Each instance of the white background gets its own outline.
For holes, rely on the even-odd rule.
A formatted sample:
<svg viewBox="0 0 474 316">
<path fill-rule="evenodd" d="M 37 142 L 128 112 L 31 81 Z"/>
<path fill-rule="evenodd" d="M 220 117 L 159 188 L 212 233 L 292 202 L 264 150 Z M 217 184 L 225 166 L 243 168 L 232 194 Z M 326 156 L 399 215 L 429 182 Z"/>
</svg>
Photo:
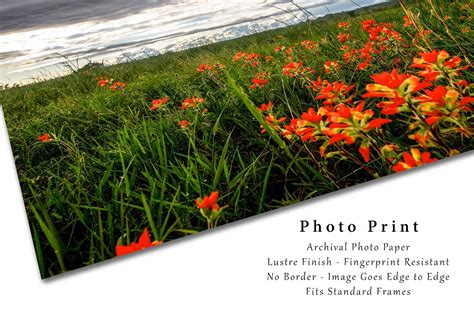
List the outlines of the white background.
<svg viewBox="0 0 474 316">
<path fill-rule="evenodd" d="M 474 156 L 472 152 L 425 168 L 362 185 L 291 207 L 285 208 L 190 238 L 186 238 L 152 250 L 100 264 L 41 282 L 16 172 L 3 120 L 0 116 L 0 292 L 0 315 L 46 314 L 53 315 L 186 315 L 316 315 L 415 315 L 474 315 L 472 302 L 473 266 L 473 225 L 472 187 Z M 305 296 L 303 284 L 266 281 L 267 257 L 302 257 L 308 243 L 347 241 L 410 243 L 414 249 L 410 256 L 450 257 L 452 280 L 441 286 L 436 283 L 424 283 L 414 287 L 413 295 L 402 297 L 380 297 Z M 322 223 L 354 223 L 359 227 L 357 233 L 299 233 L 299 219 L 316 219 Z M 384 222 L 419 222 L 420 233 L 366 233 L 366 222 L 369 218 Z"/>
</svg>

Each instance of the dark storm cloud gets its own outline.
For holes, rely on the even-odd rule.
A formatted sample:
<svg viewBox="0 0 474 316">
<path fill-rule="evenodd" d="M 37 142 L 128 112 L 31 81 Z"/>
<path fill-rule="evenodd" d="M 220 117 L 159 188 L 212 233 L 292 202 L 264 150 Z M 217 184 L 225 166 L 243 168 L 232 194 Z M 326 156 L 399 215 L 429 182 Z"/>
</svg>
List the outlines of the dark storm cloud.
<svg viewBox="0 0 474 316">
<path fill-rule="evenodd" d="M 156 7 L 165 4 L 182 3 L 186 3 L 186 0 L 0 0 L 0 33 L 9 32 L 32 28 L 68 24 L 81 21 L 90 20 L 108 20 L 125 16 L 136 13 L 144 9 Z M 262 0 L 263 4 L 268 3 L 275 4 L 289 2 L 289 0 Z"/>
<path fill-rule="evenodd" d="M 81 0 L 77 1 L 71 0 L 0 0 L 0 32 L 10 32 L 28 28 L 67 24 L 78 21 L 91 20 L 111 19 L 135 13 L 147 8 L 158 6 L 169 3 L 176 3 L 180 0 Z"/>
</svg>

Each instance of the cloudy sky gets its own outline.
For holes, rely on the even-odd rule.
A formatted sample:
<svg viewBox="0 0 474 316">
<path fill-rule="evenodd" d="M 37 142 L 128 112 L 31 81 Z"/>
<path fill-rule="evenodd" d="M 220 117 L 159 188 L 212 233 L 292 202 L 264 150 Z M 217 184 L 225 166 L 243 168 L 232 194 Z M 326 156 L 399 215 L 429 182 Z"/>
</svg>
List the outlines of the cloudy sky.
<svg viewBox="0 0 474 316">
<path fill-rule="evenodd" d="M 217 41 L 236 37 L 267 29 L 279 27 L 297 22 L 305 17 L 287 0 L 79 0 L 0 0 L 0 84 L 20 82 L 26 83 L 32 78 L 40 76 L 54 76 L 62 73 L 65 69 L 61 65 L 66 55 L 71 60 L 79 60 L 79 64 L 83 64 L 88 60 L 99 62 L 112 63 L 130 58 L 137 58 L 161 52 L 184 49 L 208 41 Z M 296 0 L 295 2 L 308 9 L 316 16 L 321 16 L 331 12 L 337 12 L 384 1 L 380 0 Z M 286 13 L 282 9 L 294 11 L 299 17 Z"/>
</svg>

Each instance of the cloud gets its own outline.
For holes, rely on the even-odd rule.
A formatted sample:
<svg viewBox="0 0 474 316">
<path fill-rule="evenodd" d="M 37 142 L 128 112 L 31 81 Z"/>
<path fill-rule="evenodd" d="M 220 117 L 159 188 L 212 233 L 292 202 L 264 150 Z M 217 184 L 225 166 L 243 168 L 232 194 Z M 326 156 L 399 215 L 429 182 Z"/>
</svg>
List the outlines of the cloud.
<svg viewBox="0 0 474 316">
<path fill-rule="evenodd" d="M 136 13 L 144 9 L 159 6 L 165 4 L 183 2 L 178 0 L 83 0 L 79 1 L 71 0 L 3 0 L 0 9 L 0 32 L 11 32 L 20 30 L 66 24 L 89 20 L 107 20 L 121 17 Z"/>
</svg>

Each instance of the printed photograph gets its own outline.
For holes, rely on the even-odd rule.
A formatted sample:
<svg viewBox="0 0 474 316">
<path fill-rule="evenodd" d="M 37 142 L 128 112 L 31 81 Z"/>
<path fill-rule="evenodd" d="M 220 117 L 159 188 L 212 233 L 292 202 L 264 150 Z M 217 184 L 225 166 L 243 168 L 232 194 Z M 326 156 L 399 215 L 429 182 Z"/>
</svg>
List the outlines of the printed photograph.
<svg viewBox="0 0 474 316">
<path fill-rule="evenodd" d="M 226 0 L 2 0 L 0 7 L 0 103 L 6 123 L 41 277 L 45 278 L 146 249 L 159 249 L 165 243 L 388 175 L 397 174 L 472 150 L 474 146 L 474 90 L 472 64 L 474 57 L 474 27 L 472 19 L 474 6 L 470 0 Z M 393 204 L 404 200 L 393 191 Z"/>
</svg>

